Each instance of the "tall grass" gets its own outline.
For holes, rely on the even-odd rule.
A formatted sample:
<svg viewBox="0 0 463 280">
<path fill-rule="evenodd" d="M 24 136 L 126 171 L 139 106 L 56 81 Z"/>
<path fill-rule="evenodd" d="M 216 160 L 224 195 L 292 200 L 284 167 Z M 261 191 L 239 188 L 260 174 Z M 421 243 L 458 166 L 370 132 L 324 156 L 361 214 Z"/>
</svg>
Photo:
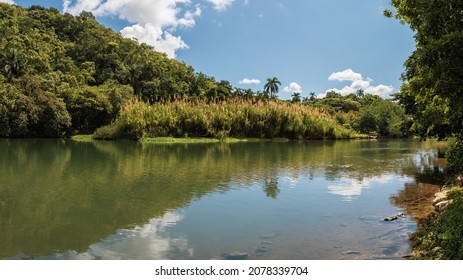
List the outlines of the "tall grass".
<svg viewBox="0 0 463 280">
<path fill-rule="evenodd" d="M 283 137 L 293 139 L 323 139 L 350 138 L 354 137 L 355 132 L 342 126 L 331 116 L 322 110 L 301 105 L 274 101 L 262 102 L 254 102 L 246 100 L 236 99 L 224 101 L 211 102 L 201 101 L 178 101 L 159 103 L 151 105 L 138 100 L 132 100 L 123 106 L 119 116 L 113 124 L 99 128 L 94 134 L 94 138 L 99 139 L 129 138 L 138 139 L 145 137 L 205 137 L 220 138 L 233 137 L 242 138 L 247 137 L 268 138 Z"/>
</svg>

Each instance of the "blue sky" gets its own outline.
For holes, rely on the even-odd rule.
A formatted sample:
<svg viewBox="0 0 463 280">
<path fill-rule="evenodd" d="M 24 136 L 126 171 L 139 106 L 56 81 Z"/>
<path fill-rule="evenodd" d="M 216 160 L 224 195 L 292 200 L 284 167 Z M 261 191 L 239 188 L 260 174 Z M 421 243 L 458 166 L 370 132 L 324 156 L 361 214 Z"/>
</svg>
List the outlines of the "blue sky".
<svg viewBox="0 0 463 280">
<path fill-rule="evenodd" d="M 267 78 L 275 76 L 282 82 L 279 98 L 288 99 L 295 90 L 306 96 L 312 91 L 321 95 L 331 89 L 346 94 L 361 88 L 368 92 L 386 97 L 400 89 L 400 75 L 403 71 L 403 64 L 414 48 L 413 34 L 407 26 L 400 25 L 397 20 L 385 18 L 382 14 L 383 8 L 390 8 L 388 0 L 41 0 L 0 0 L 0 2 L 12 2 L 25 7 L 32 5 L 51 6 L 76 15 L 83 10 L 92 11 L 101 23 L 129 37 L 136 37 L 173 57 L 192 66 L 198 71 L 214 77 L 218 80 L 227 80 L 237 87 L 261 90 Z"/>
</svg>

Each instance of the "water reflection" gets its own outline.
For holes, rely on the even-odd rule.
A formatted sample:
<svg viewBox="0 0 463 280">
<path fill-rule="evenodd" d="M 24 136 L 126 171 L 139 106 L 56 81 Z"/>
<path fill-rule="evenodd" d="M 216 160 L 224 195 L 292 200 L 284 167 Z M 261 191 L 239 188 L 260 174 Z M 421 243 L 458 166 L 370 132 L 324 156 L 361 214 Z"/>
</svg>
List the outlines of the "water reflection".
<svg viewBox="0 0 463 280">
<path fill-rule="evenodd" d="M 280 259 L 372 258 L 371 251 L 377 256 L 388 257 L 372 249 L 379 241 L 370 238 L 381 235 L 384 230 L 396 230 L 398 225 L 383 225 L 380 216 L 394 209 L 387 198 L 423 170 L 440 166 L 432 161 L 434 155 L 433 144 L 414 141 L 364 141 L 210 144 L 155 145 L 126 142 L 107 142 L 81 143 L 59 140 L 0 140 L 0 258 L 127 259 L 200 259 L 220 258 L 225 253 L 235 251 L 249 251 L 252 258 L 269 258 Z M 260 237 L 269 231 L 279 233 L 265 251 L 262 247 Z M 400 242 L 400 250 L 392 250 L 390 241 L 383 250 L 396 257 L 404 251 Z M 358 217 L 379 216 L 367 228 L 365 220 Z M 347 250 L 361 251 L 356 255 L 343 255 Z"/>
<path fill-rule="evenodd" d="M 336 183 L 328 186 L 329 193 L 343 196 L 343 201 L 352 201 L 356 196 L 360 196 L 362 194 L 362 190 L 368 189 L 374 185 L 382 184 L 386 184 L 391 182 L 394 180 L 395 176 L 391 174 L 385 174 L 387 175 L 375 176 L 371 177 L 360 180 L 352 178 L 344 177 L 340 178 Z"/>
</svg>

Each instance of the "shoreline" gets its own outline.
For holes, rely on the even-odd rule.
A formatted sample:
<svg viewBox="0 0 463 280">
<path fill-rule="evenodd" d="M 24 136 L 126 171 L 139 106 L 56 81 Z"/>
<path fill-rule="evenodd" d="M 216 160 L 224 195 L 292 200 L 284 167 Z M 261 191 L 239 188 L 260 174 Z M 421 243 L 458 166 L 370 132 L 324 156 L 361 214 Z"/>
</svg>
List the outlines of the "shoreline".
<svg viewBox="0 0 463 280">
<path fill-rule="evenodd" d="M 417 228 L 415 232 L 410 235 L 411 259 L 416 260 L 443 260 L 462 259 L 463 250 L 462 243 L 460 236 L 463 231 L 463 226 L 461 216 L 461 208 L 463 204 L 463 188 L 457 184 L 449 186 L 445 185 L 441 186 L 431 197 L 432 201 L 422 205 L 422 208 L 434 209 L 428 212 L 426 218 L 418 218 L 414 217 L 416 220 Z"/>
<path fill-rule="evenodd" d="M 222 138 L 194 137 L 186 137 L 182 138 L 172 137 L 150 137 L 142 138 L 138 140 L 132 140 L 124 138 L 116 139 L 97 139 L 93 138 L 93 135 L 75 135 L 68 138 L 78 142 L 109 141 L 131 141 L 144 143 L 167 144 L 182 144 L 186 143 L 190 144 L 199 143 L 232 143 L 245 142 L 249 143 L 258 142 L 279 142 L 302 141 L 324 141 L 347 140 L 371 140 L 367 135 L 363 135 L 359 134 L 356 138 L 340 139 L 292 139 L 279 137 L 271 138 L 236 138 L 232 137 Z"/>
</svg>

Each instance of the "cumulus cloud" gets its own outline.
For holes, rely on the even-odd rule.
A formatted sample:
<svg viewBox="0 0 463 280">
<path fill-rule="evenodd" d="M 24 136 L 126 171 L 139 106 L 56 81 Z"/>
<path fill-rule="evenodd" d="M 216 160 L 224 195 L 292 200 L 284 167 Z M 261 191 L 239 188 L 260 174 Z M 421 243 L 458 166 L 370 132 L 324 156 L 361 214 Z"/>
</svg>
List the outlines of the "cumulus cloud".
<svg viewBox="0 0 463 280">
<path fill-rule="evenodd" d="M 185 49 L 189 46 L 184 42 L 180 36 L 172 35 L 177 28 L 192 28 L 195 24 L 195 18 L 201 16 L 201 10 L 199 6 L 192 7 L 191 0 L 159 0 L 155 1 L 149 0 L 79 0 L 75 1 L 67 0 L 63 0 L 63 11 L 73 14 L 78 14 L 82 11 L 87 11 L 91 12 L 96 16 L 116 16 L 133 24 L 122 29 L 121 33 L 124 37 L 131 38 L 136 38 L 141 42 L 151 45 L 157 50 L 165 53 L 171 58 L 175 57 L 175 52 L 180 49 Z"/>
<path fill-rule="evenodd" d="M 245 78 L 241 80 L 240 79 L 239 84 L 260 84 L 261 82 L 260 80 L 256 79 L 251 79 Z"/>
<path fill-rule="evenodd" d="M 381 84 L 376 86 L 371 85 L 374 79 L 368 78 L 364 79 L 360 73 L 356 73 L 351 69 L 347 69 L 340 72 L 334 72 L 329 76 L 328 80 L 333 81 L 339 81 L 341 82 L 346 81 L 350 81 L 352 84 L 345 86 L 341 89 L 335 88 L 328 89 L 325 93 L 330 91 L 334 91 L 339 93 L 343 95 L 347 95 L 352 93 L 356 93 L 360 89 L 364 91 L 364 93 L 369 94 L 378 95 L 384 98 L 389 96 L 394 91 L 393 87 L 389 85 L 385 85 Z M 318 96 L 321 97 L 325 95 L 323 94 Z"/>
<path fill-rule="evenodd" d="M 12 0 L 0 0 L 0 2 L 6 3 L 9 4 L 14 4 L 16 3 Z"/>
<path fill-rule="evenodd" d="M 330 75 L 328 79 L 331 81 L 335 80 L 340 81 L 351 81 L 360 80 L 362 79 L 362 75 L 353 71 L 352 69 L 346 69 L 346 70 L 339 72 L 335 72 Z"/>
<path fill-rule="evenodd" d="M 302 91 L 302 87 L 298 84 L 295 82 L 291 82 L 289 86 L 287 86 L 282 90 L 285 92 L 292 93 L 296 92 L 297 93 L 301 93 Z"/>
<path fill-rule="evenodd" d="M 215 9 L 218 11 L 225 11 L 228 7 L 232 5 L 232 3 L 236 0 L 206 0 L 211 3 L 212 3 L 214 9 Z"/>
</svg>

